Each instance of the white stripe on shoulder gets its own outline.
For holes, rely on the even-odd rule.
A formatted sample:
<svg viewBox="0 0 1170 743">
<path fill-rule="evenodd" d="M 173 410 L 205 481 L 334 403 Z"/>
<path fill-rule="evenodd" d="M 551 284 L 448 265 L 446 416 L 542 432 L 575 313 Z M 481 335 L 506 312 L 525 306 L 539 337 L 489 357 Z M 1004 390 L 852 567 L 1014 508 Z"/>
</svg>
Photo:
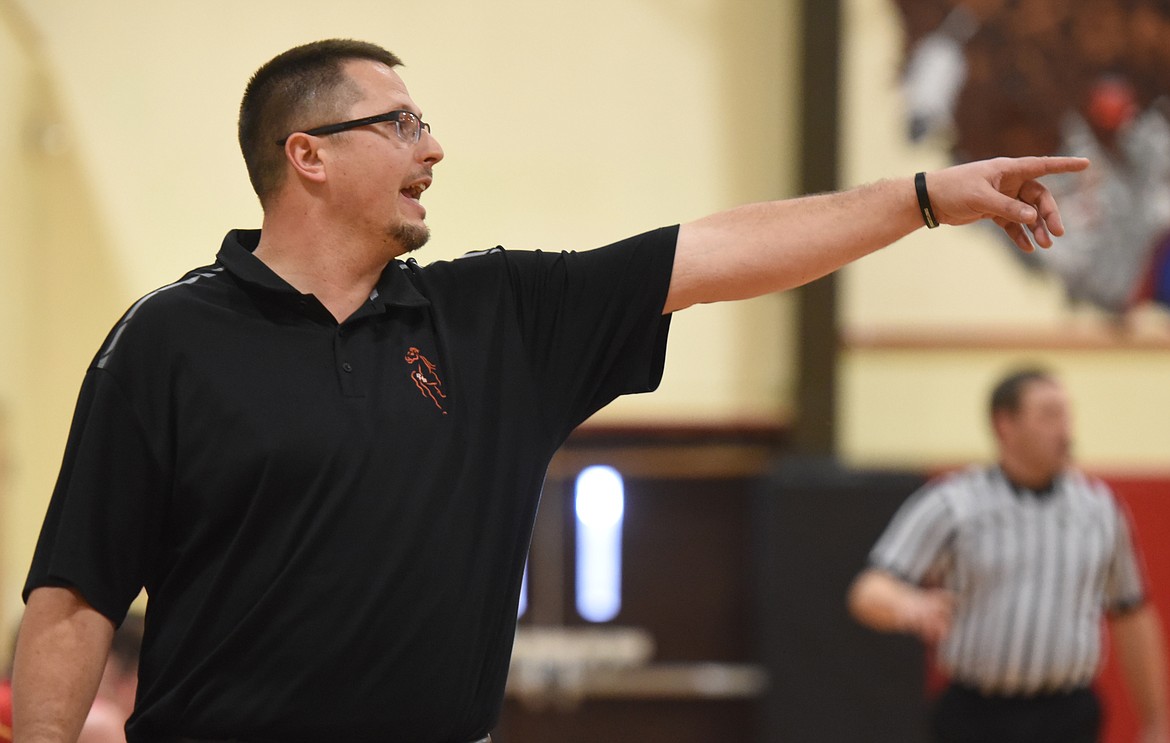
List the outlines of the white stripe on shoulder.
<svg viewBox="0 0 1170 743">
<path fill-rule="evenodd" d="M 497 246 L 489 249 L 468 252 L 456 258 L 455 260 L 459 260 L 465 258 L 469 258 L 482 256 L 498 252 L 503 252 L 503 246 Z"/>
<path fill-rule="evenodd" d="M 163 292 L 176 287 L 192 284 L 203 278 L 209 278 L 223 271 L 222 266 L 197 273 L 179 281 L 159 288 L 147 294 L 134 303 L 125 314 L 115 329 L 109 342 L 101 354 L 95 366 L 100 369 L 105 367 L 125 328 L 128 323 L 142 305 L 150 299 Z"/>
</svg>

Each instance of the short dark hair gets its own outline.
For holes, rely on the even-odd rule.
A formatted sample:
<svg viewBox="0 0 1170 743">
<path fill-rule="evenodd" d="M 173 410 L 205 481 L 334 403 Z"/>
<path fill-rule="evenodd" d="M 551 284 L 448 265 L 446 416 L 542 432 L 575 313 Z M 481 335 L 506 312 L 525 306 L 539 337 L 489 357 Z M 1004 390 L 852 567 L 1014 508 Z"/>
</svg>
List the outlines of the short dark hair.
<svg viewBox="0 0 1170 743">
<path fill-rule="evenodd" d="M 1012 372 L 1000 380 L 993 389 L 990 399 L 990 413 L 992 417 L 1001 412 L 1013 414 L 1019 411 L 1023 390 L 1030 383 L 1041 381 L 1054 382 L 1056 377 L 1048 370 L 1038 367 L 1029 367 Z"/>
<path fill-rule="evenodd" d="M 299 129 L 331 122 L 318 119 L 340 117 L 360 96 L 360 92 L 344 72 L 344 63 L 354 60 L 368 60 L 382 63 L 392 68 L 403 64 L 396 55 L 375 44 L 347 39 L 328 39 L 297 46 L 277 56 L 258 69 L 250 79 L 241 103 L 238 122 L 238 138 L 251 183 L 263 206 L 280 186 L 284 171 L 283 149 L 275 143 L 281 138 Z"/>
</svg>

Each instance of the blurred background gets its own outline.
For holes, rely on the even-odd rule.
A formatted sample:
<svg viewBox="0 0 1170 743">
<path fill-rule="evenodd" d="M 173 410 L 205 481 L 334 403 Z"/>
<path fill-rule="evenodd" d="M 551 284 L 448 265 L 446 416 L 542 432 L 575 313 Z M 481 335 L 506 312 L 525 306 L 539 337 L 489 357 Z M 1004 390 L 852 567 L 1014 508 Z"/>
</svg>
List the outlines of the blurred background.
<svg viewBox="0 0 1170 743">
<path fill-rule="evenodd" d="M 1170 139 L 1163 107 L 1165 3 L 1137 0 L 600 0 L 581 2 L 435 0 L 425 3 L 126 0 L 0 0 L 0 523 L 0 626 L 14 626 L 21 614 L 20 589 L 55 477 L 81 376 L 106 332 L 133 300 L 213 258 L 227 229 L 259 226 L 260 213 L 235 142 L 236 109 L 249 74 L 286 47 L 334 35 L 381 43 L 407 61 L 402 76 L 447 153 L 425 198 L 433 236 L 420 261 L 446 259 L 499 244 L 515 249 L 585 249 L 746 202 L 845 187 L 988 155 L 1076 153 L 1094 157 L 1092 174 L 1058 182 L 1071 235 L 1043 257 L 1021 257 L 989 228 L 926 230 L 803 290 L 731 305 L 693 307 L 674 319 L 665 377 L 658 393 L 620 400 L 581 428 L 553 463 L 534 539 L 512 680 L 498 741 L 915 741 L 931 678 L 916 642 L 861 631 L 845 616 L 843 591 L 894 508 L 927 476 L 993 454 L 984 411 L 989 385 L 1010 367 L 1035 362 L 1052 367 L 1067 383 L 1075 405 L 1078 462 L 1111 483 L 1132 512 L 1158 605 L 1170 586 L 1170 511 L 1164 499 L 1170 484 L 1170 327 L 1164 271 Z M 1112 740 L 1125 740 L 1133 718 L 1112 670 L 1103 678 Z"/>
</svg>

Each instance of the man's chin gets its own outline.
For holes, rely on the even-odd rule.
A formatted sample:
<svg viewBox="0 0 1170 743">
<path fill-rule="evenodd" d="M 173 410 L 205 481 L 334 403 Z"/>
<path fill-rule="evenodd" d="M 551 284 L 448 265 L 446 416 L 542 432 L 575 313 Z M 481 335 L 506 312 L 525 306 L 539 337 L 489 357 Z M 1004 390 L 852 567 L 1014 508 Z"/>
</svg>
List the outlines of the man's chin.
<svg viewBox="0 0 1170 743">
<path fill-rule="evenodd" d="M 423 247 L 428 241 L 430 237 L 430 229 L 424 224 L 401 224 L 392 229 L 391 236 L 401 248 L 404 254 L 415 251 Z"/>
</svg>

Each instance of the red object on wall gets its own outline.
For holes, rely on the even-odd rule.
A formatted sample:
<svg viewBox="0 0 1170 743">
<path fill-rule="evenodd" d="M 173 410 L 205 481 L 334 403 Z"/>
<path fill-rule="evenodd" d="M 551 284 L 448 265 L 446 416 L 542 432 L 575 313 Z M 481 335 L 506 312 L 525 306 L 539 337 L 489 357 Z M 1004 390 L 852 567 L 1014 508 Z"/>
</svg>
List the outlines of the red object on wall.
<svg viewBox="0 0 1170 743">
<path fill-rule="evenodd" d="M 1164 632 L 1170 632 L 1170 477 L 1144 477 L 1114 476 L 1098 473 L 1112 488 L 1129 512 L 1136 542 L 1146 573 L 1149 595 L 1161 618 Z M 1130 743 L 1137 739 L 1138 721 L 1115 656 L 1111 651 L 1107 651 L 1106 664 L 1099 678 L 1097 686 L 1102 698 L 1106 716 L 1103 743 Z"/>
</svg>

